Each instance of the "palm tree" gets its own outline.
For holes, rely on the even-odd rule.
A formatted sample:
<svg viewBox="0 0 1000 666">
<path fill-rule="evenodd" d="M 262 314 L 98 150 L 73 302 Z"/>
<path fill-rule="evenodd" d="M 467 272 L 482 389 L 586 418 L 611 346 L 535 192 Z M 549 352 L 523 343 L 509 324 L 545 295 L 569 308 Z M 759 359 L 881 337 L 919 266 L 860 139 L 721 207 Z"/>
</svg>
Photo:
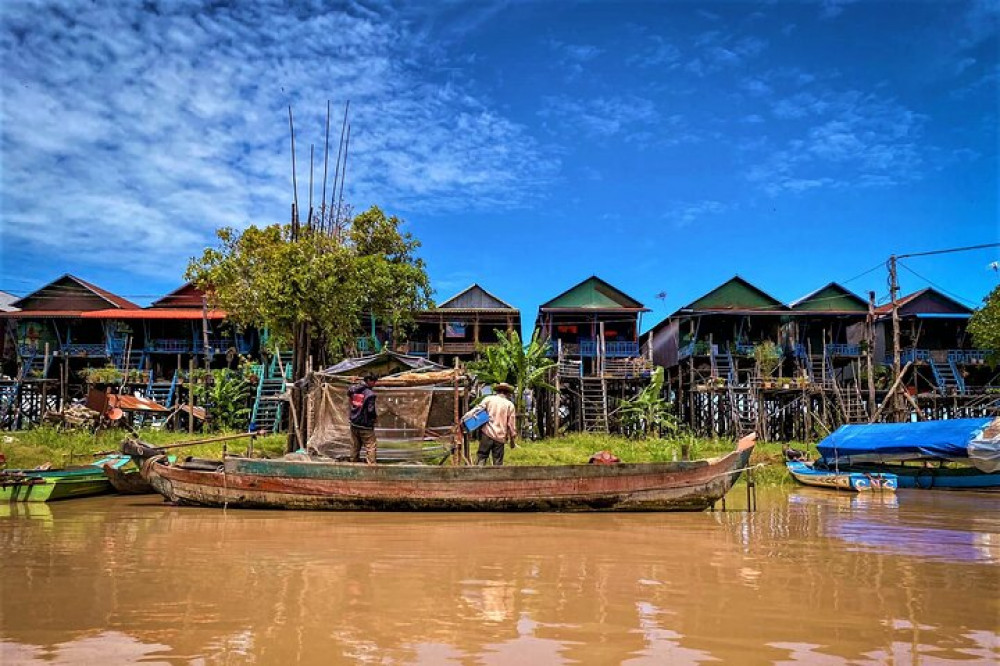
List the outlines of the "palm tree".
<svg viewBox="0 0 1000 666">
<path fill-rule="evenodd" d="M 528 345 L 523 344 L 517 331 L 504 332 L 498 330 L 496 343 L 480 349 L 482 359 L 469 363 L 468 369 L 479 381 L 490 384 L 505 382 L 515 387 L 515 404 L 518 415 L 524 414 L 524 394 L 527 389 L 553 388 L 546 380 L 547 373 L 557 363 L 547 355 L 551 347 L 549 342 L 540 338 L 539 331 L 535 330 Z"/>
</svg>

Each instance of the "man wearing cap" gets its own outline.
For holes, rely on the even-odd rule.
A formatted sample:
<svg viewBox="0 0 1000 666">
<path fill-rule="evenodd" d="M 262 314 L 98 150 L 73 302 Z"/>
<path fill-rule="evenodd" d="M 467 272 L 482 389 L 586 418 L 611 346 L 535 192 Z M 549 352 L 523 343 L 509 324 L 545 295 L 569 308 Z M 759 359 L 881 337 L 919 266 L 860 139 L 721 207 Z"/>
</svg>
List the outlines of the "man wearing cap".
<svg viewBox="0 0 1000 666">
<path fill-rule="evenodd" d="M 484 466 L 491 456 L 494 466 L 503 466 L 505 443 L 510 442 L 511 448 L 515 448 L 517 432 L 516 425 L 516 412 L 515 407 L 511 399 L 514 392 L 513 387 L 505 383 L 500 383 L 494 386 L 494 393 L 488 396 L 479 404 L 485 408 L 489 416 L 489 422 L 482 427 L 480 434 L 480 443 L 477 455 L 477 465 Z"/>
<path fill-rule="evenodd" d="M 351 429 L 351 462 L 360 462 L 360 457 L 362 446 L 365 451 L 365 458 L 367 465 L 376 463 L 377 442 L 375 432 L 375 427 L 377 418 L 376 403 L 376 395 L 373 388 L 378 378 L 372 375 L 365 375 L 363 383 L 352 384 L 348 389 L 350 431 Z"/>
</svg>

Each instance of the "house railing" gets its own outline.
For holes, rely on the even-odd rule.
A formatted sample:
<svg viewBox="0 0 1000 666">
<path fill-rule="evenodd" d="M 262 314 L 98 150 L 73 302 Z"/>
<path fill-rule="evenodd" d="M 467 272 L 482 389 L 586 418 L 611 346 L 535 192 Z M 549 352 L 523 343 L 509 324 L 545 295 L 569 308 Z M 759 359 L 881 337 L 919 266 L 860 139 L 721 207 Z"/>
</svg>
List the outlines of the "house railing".
<svg viewBox="0 0 1000 666">
<path fill-rule="evenodd" d="M 745 343 L 737 343 L 732 346 L 732 352 L 737 355 L 750 357 L 754 355 L 756 345 Z"/>
<path fill-rule="evenodd" d="M 860 356 L 860 346 L 851 344 L 827 344 L 825 348 L 827 356 L 834 357 L 856 357 Z"/>
<path fill-rule="evenodd" d="M 980 365 L 985 363 L 989 353 L 985 350 L 976 349 L 974 350 L 949 350 L 947 357 L 949 362 Z"/>
<path fill-rule="evenodd" d="M 580 339 L 578 347 L 578 352 L 576 355 L 586 358 L 592 358 L 597 356 L 597 341 L 594 339 Z M 564 346 L 564 350 L 571 345 L 567 345 Z"/>
<path fill-rule="evenodd" d="M 900 358 L 901 365 L 911 362 L 928 362 L 931 358 L 931 351 L 923 349 L 905 349 L 901 351 Z M 887 354 L 884 363 L 890 366 L 893 364 L 893 354 Z"/>
<path fill-rule="evenodd" d="M 429 352 L 429 345 L 425 342 L 408 341 L 404 348 L 405 353 L 414 356 L 427 356 Z"/>
<path fill-rule="evenodd" d="M 61 346 L 60 353 L 65 356 L 82 357 L 106 357 L 110 356 L 109 350 L 105 344 L 87 344 L 72 343 Z"/>
<path fill-rule="evenodd" d="M 471 354 L 476 352 L 476 343 L 472 342 L 446 342 L 446 343 L 435 345 L 437 349 L 435 353 L 446 354 Z"/>
<path fill-rule="evenodd" d="M 192 344 L 190 340 L 186 339 L 161 338 L 149 340 L 146 345 L 145 350 L 150 353 L 189 353 L 192 349 Z"/>
<path fill-rule="evenodd" d="M 235 348 L 238 353 L 245 354 L 251 352 L 251 347 L 250 343 L 239 338 L 210 338 L 208 341 L 208 347 L 215 354 L 226 354 L 230 348 Z M 195 338 L 191 351 L 195 353 L 203 353 L 205 348 L 203 338 Z"/>
<path fill-rule="evenodd" d="M 631 358 L 639 356 L 639 343 L 636 341 L 611 341 L 605 343 L 605 358 Z"/>
</svg>

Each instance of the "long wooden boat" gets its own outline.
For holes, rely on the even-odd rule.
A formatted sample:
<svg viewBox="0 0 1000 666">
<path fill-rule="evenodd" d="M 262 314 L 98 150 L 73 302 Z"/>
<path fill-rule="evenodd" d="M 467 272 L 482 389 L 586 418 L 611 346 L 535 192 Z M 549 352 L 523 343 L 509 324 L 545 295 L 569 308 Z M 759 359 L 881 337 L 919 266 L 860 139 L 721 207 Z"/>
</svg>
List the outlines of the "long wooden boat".
<svg viewBox="0 0 1000 666">
<path fill-rule="evenodd" d="M 847 474 L 876 475 L 895 475 L 898 489 L 1000 490 L 1000 418 L 966 418 L 932 421 L 879 424 L 855 424 L 842 426 L 816 445 L 825 469 Z"/>
<path fill-rule="evenodd" d="M 785 464 L 790 474 L 803 485 L 861 492 L 866 491 L 895 491 L 898 486 L 896 475 L 879 472 L 845 472 L 841 470 L 833 469 L 815 468 L 812 463 L 801 461 L 790 461 Z"/>
<path fill-rule="evenodd" d="M 87 465 L 59 469 L 43 470 L 22 469 L 0 471 L 0 502 L 44 502 L 103 494 L 111 491 L 112 487 L 104 473 L 103 466 L 107 464 L 113 467 L 121 467 L 129 462 L 129 457 L 114 455 Z"/>
<path fill-rule="evenodd" d="M 229 458 L 219 463 L 167 464 L 162 457 L 146 461 L 142 473 L 165 498 L 179 504 L 237 508 L 416 511 L 702 511 L 720 501 L 748 466 L 755 439 L 753 435 L 741 439 L 733 452 L 717 458 L 694 461 L 637 464 L 489 467 L 361 464 L 311 460 Z"/>
</svg>

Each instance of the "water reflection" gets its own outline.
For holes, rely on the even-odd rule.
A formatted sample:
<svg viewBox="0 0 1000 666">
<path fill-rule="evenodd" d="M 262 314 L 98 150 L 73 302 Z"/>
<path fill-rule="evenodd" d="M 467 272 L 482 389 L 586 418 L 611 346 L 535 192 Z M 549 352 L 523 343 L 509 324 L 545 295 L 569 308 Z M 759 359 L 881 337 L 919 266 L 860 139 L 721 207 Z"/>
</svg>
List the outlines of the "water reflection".
<svg viewBox="0 0 1000 666">
<path fill-rule="evenodd" d="M 999 498 L 912 499 L 907 495 L 884 502 L 833 493 L 762 494 L 758 513 L 611 515 L 326 514 L 222 511 L 169 507 L 147 498 L 96 498 L 51 505 L 47 520 L 12 512 L 0 521 L 0 662 L 86 663 L 94 645 L 117 651 L 114 663 L 258 662 L 457 664 L 524 663 L 701 663 L 705 662 L 874 663 L 903 653 L 945 659 L 997 659 L 998 580 L 996 575 Z"/>
</svg>

